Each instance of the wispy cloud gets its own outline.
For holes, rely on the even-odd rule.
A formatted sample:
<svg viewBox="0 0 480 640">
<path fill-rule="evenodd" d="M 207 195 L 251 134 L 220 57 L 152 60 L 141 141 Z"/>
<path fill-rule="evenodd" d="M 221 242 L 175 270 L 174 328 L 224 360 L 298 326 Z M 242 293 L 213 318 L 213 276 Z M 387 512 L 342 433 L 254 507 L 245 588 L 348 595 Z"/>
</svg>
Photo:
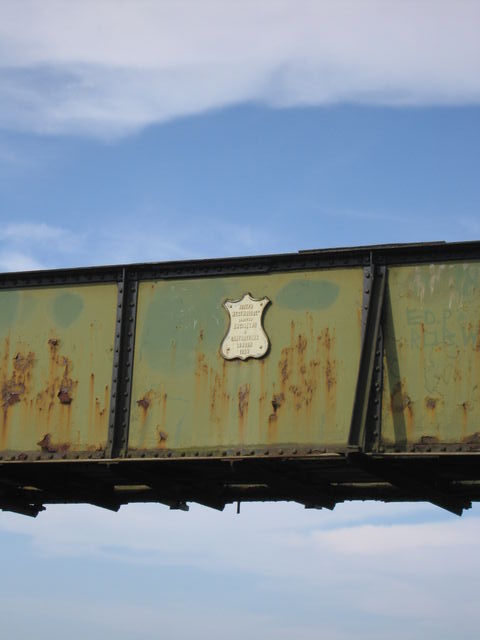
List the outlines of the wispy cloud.
<svg viewBox="0 0 480 640">
<path fill-rule="evenodd" d="M 434 0 L 397 2 L 393 0 L 338 1 L 282 0 L 274 3 L 206 1 L 202 3 L 104 0 L 100 3 L 90 0 L 66 3 L 56 0 L 15 2 L 4 0 L 0 25 L 0 119 L 4 127 L 45 132 L 84 132 L 101 136 L 121 135 L 149 124 L 228 105 L 251 101 L 277 106 L 330 104 L 337 102 L 400 105 L 480 103 L 480 93 L 478 24 L 480 20 L 480 4 L 466 0 Z"/>
<path fill-rule="evenodd" d="M 13 251 L 0 249 L 0 271 L 6 272 L 38 270 L 44 268 L 43 264 L 30 255 L 17 251 Z"/>
<path fill-rule="evenodd" d="M 157 215 L 154 223 L 150 221 L 143 229 L 141 225 L 125 227 L 120 223 L 114 226 L 99 220 L 93 229 L 77 232 L 67 228 L 41 223 L 25 222 L 7 223 L 0 231 L 0 271 L 17 271 L 82 266 L 193 259 L 203 257 L 219 257 L 238 254 L 249 255 L 267 250 L 274 251 L 276 239 L 271 230 L 267 231 L 260 223 L 256 226 L 232 224 L 221 220 L 209 219 L 208 229 L 215 228 L 215 234 L 207 233 L 206 224 L 199 218 L 197 222 L 186 225 L 169 220 L 164 222 Z M 205 237 L 202 246 L 202 255 L 199 255 L 198 237 Z M 163 230 L 168 228 L 168 234 Z"/>
<path fill-rule="evenodd" d="M 34 521 L 20 516 L 4 514 L 0 520 L 0 531 L 27 535 L 33 543 L 36 554 L 48 561 L 67 562 L 70 557 L 95 559 L 104 566 L 109 562 L 124 566 L 186 570 L 233 576 L 236 582 L 246 575 L 261 584 L 263 593 L 274 599 L 288 597 L 289 590 L 301 599 L 319 598 L 327 626 L 336 620 L 336 632 L 327 637 L 347 638 L 345 624 L 338 624 L 338 615 L 347 602 L 350 616 L 389 616 L 388 625 L 392 630 L 392 617 L 401 625 L 405 610 L 409 612 L 409 621 L 434 621 L 441 638 L 443 628 L 461 619 L 463 625 L 473 629 L 476 613 L 465 596 L 478 584 L 480 533 L 480 520 L 477 513 L 458 520 L 426 505 L 392 505 L 363 503 L 341 505 L 333 512 L 306 511 L 297 505 L 245 505 L 240 516 L 235 516 L 233 506 L 220 513 L 194 506 L 189 514 L 169 511 L 166 507 L 151 505 L 131 505 L 114 514 L 83 506 L 52 506 Z"/>
<path fill-rule="evenodd" d="M 84 244 L 84 234 L 75 234 L 69 230 L 41 223 L 21 222 L 19 223 L 8 223 L 0 229 L 0 271 L 21 271 L 42 269 L 53 265 L 60 266 L 65 257 L 71 260 L 73 256 L 79 252 Z"/>
</svg>

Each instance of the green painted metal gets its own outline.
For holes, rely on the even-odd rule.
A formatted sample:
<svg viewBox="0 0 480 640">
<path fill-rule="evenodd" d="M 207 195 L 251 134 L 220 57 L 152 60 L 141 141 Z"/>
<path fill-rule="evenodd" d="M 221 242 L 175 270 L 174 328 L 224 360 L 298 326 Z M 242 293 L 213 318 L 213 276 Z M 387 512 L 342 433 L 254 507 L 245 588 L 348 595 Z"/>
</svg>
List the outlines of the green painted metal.
<svg viewBox="0 0 480 640">
<path fill-rule="evenodd" d="M 0 383 L 2 391 L 0 425 L 0 450 L 2 454 L 14 455 L 21 459 L 32 452 L 44 455 L 52 454 L 72 456 L 81 452 L 86 455 L 103 455 L 106 446 L 112 370 L 117 288 L 114 284 L 86 286 L 45 287 L 0 291 Z"/>
<path fill-rule="evenodd" d="M 216 453 L 233 448 L 252 449 L 288 446 L 332 448 L 346 443 L 350 422 L 361 340 L 362 269 L 346 269 L 256 276 L 249 276 L 168 282 L 145 282 L 140 284 L 129 442 L 129 451 L 167 449 L 176 454 L 183 450 Z M 270 351 L 265 358 L 227 361 L 220 355 L 220 346 L 228 328 L 228 315 L 223 306 L 224 300 L 238 300 L 247 291 L 254 297 L 268 296 L 271 302 L 265 313 L 264 326 L 271 343 Z"/>
<path fill-rule="evenodd" d="M 441 444 L 479 445 L 480 438 L 480 262 L 455 262 L 390 268 L 384 318 L 385 346 L 384 362 L 385 366 L 382 427 L 382 447 L 387 450 L 402 450 L 408 445 L 438 448 Z"/>
<path fill-rule="evenodd" d="M 130 419 L 124 430 L 127 441 L 123 451 L 130 457 L 257 455 L 287 452 L 289 456 L 347 450 L 361 350 L 367 281 L 363 266 L 256 274 L 220 275 L 213 277 L 161 279 L 143 278 L 138 283 L 138 308 L 126 310 L 136 344 L 126 358 L 133 361 L 133 375 L 114 369 L 114 354 L 120 350 L 118 316 L 118 282 L 0 289 L 0 359 L 1 409 L 0 456 L 5 459 L 109 457 L 107 446 L 113 428 L 122 427 L 122 409 L 115 418 L 110 396 L 118 387 L 130 402 Z M 453 445 L 472 452 L 480 446 L 480 261 L 451 261 L 388 266 L 382 324 L 384 341 L 383 380 L 376 378 L 382 404 L 380 436 L 369 440 L 374 451 L 451 450 Z M 264 327 L 271 345 L 265 357 L 245 360 L 224 360 L 219 349 L 230 325 L 224 301 L 240 299 L 247 291 L 255 298 L 269 297 L 270 302 L 264 314 Z M 373 431 L 371 411 L 365 429 Z"/>
</svg>

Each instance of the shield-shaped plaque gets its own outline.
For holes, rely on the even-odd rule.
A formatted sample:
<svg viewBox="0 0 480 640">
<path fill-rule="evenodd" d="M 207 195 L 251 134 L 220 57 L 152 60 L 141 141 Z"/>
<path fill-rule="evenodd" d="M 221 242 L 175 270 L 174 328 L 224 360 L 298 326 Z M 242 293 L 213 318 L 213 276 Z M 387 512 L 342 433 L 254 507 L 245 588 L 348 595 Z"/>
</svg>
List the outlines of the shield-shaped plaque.
<svg viewBox="0 0 480 640">
<path fill-rule="evenodd" d="M 263 312 L 270 302 L 269 298 L 255 299 L 247 292 L 240 300 L 225 300 L 224 305 L 230 317 L 230 325 L 227 333 L 221 345 L 221 354 L 226 360 L 238 359 L 245 360 L 249 358 L 261 358 L 268 352 L 269 341 L 262 325 Z"/>
</svg>

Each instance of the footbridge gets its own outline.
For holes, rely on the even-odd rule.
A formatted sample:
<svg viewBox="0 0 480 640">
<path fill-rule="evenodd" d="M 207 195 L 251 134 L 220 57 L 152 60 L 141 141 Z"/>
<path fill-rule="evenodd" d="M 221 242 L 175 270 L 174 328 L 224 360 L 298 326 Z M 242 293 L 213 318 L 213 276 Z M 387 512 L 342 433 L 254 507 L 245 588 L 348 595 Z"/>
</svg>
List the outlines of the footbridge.
<svg viewBox="0 0 480 640">
<path fill-rule="evenodd" d="M 293 254 L 0 274 L 0 508 L 34 516 L 51 503 L 88 503 L 115 510 L 130 502 L 157 502 L 185 511 L 191 501 L 222 510 L 226 504 L 247 501 L 296 501 L 308 508 L 331 508 L 345 500 L 429 501 L 458 515 L 480 497 L 480 242 L 395 245 L 305 251 Z"/>
</svg>

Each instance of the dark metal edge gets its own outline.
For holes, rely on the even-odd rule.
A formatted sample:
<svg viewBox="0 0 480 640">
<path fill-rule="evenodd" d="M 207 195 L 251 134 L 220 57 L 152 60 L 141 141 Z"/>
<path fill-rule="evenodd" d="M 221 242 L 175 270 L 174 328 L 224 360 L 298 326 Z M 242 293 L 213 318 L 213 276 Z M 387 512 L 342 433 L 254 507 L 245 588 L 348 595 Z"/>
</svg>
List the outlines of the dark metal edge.
<svg viewBox="0 0 480 640">
<path fill-rule="evenodd" d="M 232 275 L 264 274 L 294 270 L 313 270 L 323 268 L 338 268 L 368 266 L 372 257 L 376 265 L 395 265 L 468 260 L 480 260 L 480 241 L 468 242 L 382 245 L 335 249 L 314 250 L 297 253 L 186 261 L 175 261 L 160 263 L 143 263 L 128 265 L 107 266 L 0 274 L 0 289 L 69 285 L 76 284 L 94 284 L 118 281 L 124 269 L 135 271 L 139 280 L 209 277 Z"/>
<path fill-rule="evenodd" d="M 138 297 L 138 279 L 135 272 L 131 272 L 125 268 L 123 272 L 122 281 L 119 285 L 115 334 L 114 359 L 112 377 L 112 384 L 108 438 L 108 454 L 109 459 L 125 456 L 127 451 L 130 413 L 134 352 L 135 334 Z"/>
<path fill-rule="evenodd" d="M 355 450 L 364 450 L 366 445 L 371 439 L 370 434 L 365 433 L 368 419 L 368 409 L 371 396 L 373 376 L 376 358 L 378 358 L 378 341 L 380 322 L 382 315 L 387 270 L 385 266 L 375 267 L 371 256 L 371 268 L 364 271 L 364 299 L 362 328 L 364 326 L 355 394 L 348 442 L 348 446 Z"/>
</svg>

